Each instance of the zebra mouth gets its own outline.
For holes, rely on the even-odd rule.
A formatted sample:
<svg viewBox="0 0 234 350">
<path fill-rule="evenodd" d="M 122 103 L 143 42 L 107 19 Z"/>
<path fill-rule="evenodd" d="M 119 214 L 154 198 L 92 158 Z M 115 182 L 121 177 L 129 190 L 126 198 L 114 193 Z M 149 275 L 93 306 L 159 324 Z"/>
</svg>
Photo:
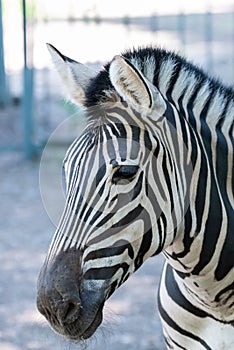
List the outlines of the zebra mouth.
<svg viewBox="0 0 234 350">
<path fill-rule="evenodd" d="M 102 322 L 103 316 L 102 309 L 103 311 L 103 304 L 98 310 L 98 311 L 95 316 L 95 317 L 91 323 L 88 327 L 83 333 L 83 334 L 78 336 L 80 340 L 81 339 L 87 339 L 91 337 L 95 332 L 98 327 L 99 327 Z"/>
<path fill-rule="evenodd" d="M 74 322 L 70 323 L 56 324 L 53 323 L 55 322 L 50 322 L 53 329 L 61 335 L 74 341 L 81 341 L 90 338 L 95 332 L 102 322 L 103 318 L 103 310 L 104 302 L 98 309 L 94 316 L 91 317 L 90 312 L 83 310 L 83 311 Z"/>
</svg>

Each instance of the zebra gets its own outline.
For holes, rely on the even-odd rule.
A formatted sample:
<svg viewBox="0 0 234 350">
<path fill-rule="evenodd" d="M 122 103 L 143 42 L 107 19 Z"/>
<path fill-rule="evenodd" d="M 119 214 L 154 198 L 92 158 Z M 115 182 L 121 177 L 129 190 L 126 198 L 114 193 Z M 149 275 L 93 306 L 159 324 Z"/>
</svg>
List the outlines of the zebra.
<svg viewBox="0 0 234 350">
<path fill-rule="evenodd" d="M 225 86 L 217 79 L 211 78 L 206 72 L 177 53 L 156 47 L 146 47 L 129 50 L 115 57 L 97 72 L 65 56 L 48 43 L 54 63 L 74 102 L 82 107 L 87 117 L 87 125 L 81 136 L 74 141 L 68 150 L 63 163 L 66 182 L 66 204 L 38 279 L 37 307 L 57 332 L 71 339 L 80 340 L 90 338 L 101 323 L 104 303 L 149 257 L 162 253 L 166 257 L 158 293 L 158 308 L 167 349 L 208 350 L 234 349 L 234 273 L 233 265 L 234 243 L 234 212 L 233 139 L 234 91 L 232 87 Z"/>
</svg>

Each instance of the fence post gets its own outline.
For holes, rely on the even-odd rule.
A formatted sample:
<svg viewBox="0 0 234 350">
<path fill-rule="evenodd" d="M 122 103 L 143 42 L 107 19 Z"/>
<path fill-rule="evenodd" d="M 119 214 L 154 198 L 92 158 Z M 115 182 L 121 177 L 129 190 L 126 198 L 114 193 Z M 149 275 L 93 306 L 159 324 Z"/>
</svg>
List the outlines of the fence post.
<svg viewBox="0 0 234 350">
<path fill-rule="evenodd" d="M 182 49 L 185 50 L 186 42 L 186 18 L 184 13 L 182 12 L 181 12 L 177 15 L 178 17 L 178 29 L 180 40 L 181 38 Z"/>
<path fill-rule="evenodd" d="M 0 107 L 3 107 L 9 104 L 9 93 L 7 85 L 5 68 L 4 55 L 3 33 L 3 25 L 2 20 L 3 16 L 2 5 L 2 1 L 0 0 Z"/>
<path fill-rule="evenodd" d="M 33 125 L 33 67 L 29 67 L 28 62 L 28 55 L 27 44 L 28 40 L 27 31 L 27 22 L 26 1 L 22 0 L 23 18 L 23 38 L 24 58 L 24 62 L 23 79 L 24 83 L 22 107 L 23 117 L 23 139 L 24 145 L 23 145 L 25 157 L 30 159 L 33 155 L 35 150 L 32 139 Z"/>
<path fill-rule="evenodd" d="M 210 72 L 212 72 L 213 68 L 213 64 L 212 45 L 213 34 L 212 27 L 212 13 L 210 10 L 206 12 L 205 17 L 205 33 L 206 51 L 206 65 Z"/>
<path fill-rule="evenodd" d="M 150 17 L 150 30 L 153 32 L 157 32 L 158 28 L 158 18 L 156 13 L 153 13 Z"/>
<path fill-rule="evenodd" d="M 233 63 L 234 61 L 234 8 L 233 6 L 232 20 L 233 34 L 233 39 L 232 43 L 233 49 Z M 233 70 L 233 85 L 234 83 L 234 66 L 231 68 L 233 68 L 232 72 Z"/>
</svg>

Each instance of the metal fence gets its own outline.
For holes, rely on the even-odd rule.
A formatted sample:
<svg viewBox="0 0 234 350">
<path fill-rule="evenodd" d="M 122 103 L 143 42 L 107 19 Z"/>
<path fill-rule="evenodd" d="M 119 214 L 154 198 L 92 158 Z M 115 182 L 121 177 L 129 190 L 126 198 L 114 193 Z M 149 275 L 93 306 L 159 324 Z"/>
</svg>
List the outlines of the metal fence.
<svg viewBox="0 0 234 350">
<path fill-rule="evenodd" d="M 226 83 L 233 84 L 234 78 L 234 6 L 223 13 L 216 13 L 209 9 L 206 13 L 194 14 L 186 14 L 182 12 L 169 15 L 160 15 L 155 12 L 150 16 L 144 17 L 103 18 L 96 14 L 86 14 L 82 17 L 77 18 L 71 15 L 67 18 L 49 18 L 47 14 L 37 13 L 35 9 L 33 0 L 22 0 L 19 7 L 20 11 L 21 21 L 18 31 L 22 33 L 22 53 L 16 52 L 15 55 L 23 55 L 23 65 L 21 70 L 9 73 L 6 68 L 8 56 L 5 51 L 10 47 L 6 33 L 8 28 L 4 27 L 4 17 L 3 4 L 4 0 L 0 0 L 0 151 L 15 150 L 23 152 L 26 158 L 30 158 L 42 148 L 53 128 L 72 111 L 69 105 L 59 102 L 59 90 L 54 81 L 54 74 L 49 71 L 49 54 L 43 63 L 42 56 L 47 55 L 40 48 L 48 38 L 58 43 L 61 50 L 65 49 L 73 54 L 73 59 L 79 59 L 79 53 L 87 52 L 87 61 L 97 65 L 103 61 L 106 51 L 106 59 L 112 59 L 107 55 L 115 54 L 129 46 L 150 44 L 164 46 L 180 51 L 194 61 L 201 65 L 212 74 L 217 75 Z M 106 30 L 109 34 L 113 32 L 114 40 L 108 43 L 108 35 L 104 40 L 103 35 L 107 35 Z M 19 89 L 15 89 L 14 83 L 21 85 Z M 88 46 L 84 46 L 86 41 L 90 41 Z M 95 48 L 95 41 L 99 46 Z M 74 51 L 77 50 L 77 58 Z M 43 36 L 38 35 L 43 32 Z"/>
</svg>

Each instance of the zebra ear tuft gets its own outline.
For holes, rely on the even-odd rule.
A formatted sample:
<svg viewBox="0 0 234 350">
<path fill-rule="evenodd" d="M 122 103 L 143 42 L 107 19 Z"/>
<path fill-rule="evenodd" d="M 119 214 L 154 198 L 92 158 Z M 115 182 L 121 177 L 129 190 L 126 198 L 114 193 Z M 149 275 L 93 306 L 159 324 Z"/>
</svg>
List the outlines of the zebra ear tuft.
<svg viewBox="0 0 234 350">
<path fill-rule="evenodd" d="M 60 52 L 51 44 L 47 44 L 47 47 L 50 53 L 55 66 L 64 84 L 67 88 L 72 101 L 79 105 L 83 105 L 85 97 L 85 90 L 89 82 L 93 77 L 97 75 L 97 72 L 82 64 L 65 56 Z"/>
<path fill-rule="evenodd" d="M 163 98 L 155 86 L 149 82 L 139 70 L 129 60 L 124 57 L 120 56 L 115 56 L 110 65 L 109 72 L 111 82 L 114 87 L 118 93 L 124 100 L 128 102 L 141 112 L 147 112 L 148 116 L 155 120 L 162 115 L 166 108 L 165 106 L 165 102 Z"/>
<path fill-rule="evenodd" d="M 109 72 L 111 81 L 114 87 L 120 96 L 132 104 L 140 107 L 151 108 L 152 104 L 152 97 L 151 93 L 143 76 L 141 72 L 135 68 L 135 67 L 130 61 L 123 57 L 118 55 L 119 56 L 115 56 L 110 65 Z"/>
</svg>

